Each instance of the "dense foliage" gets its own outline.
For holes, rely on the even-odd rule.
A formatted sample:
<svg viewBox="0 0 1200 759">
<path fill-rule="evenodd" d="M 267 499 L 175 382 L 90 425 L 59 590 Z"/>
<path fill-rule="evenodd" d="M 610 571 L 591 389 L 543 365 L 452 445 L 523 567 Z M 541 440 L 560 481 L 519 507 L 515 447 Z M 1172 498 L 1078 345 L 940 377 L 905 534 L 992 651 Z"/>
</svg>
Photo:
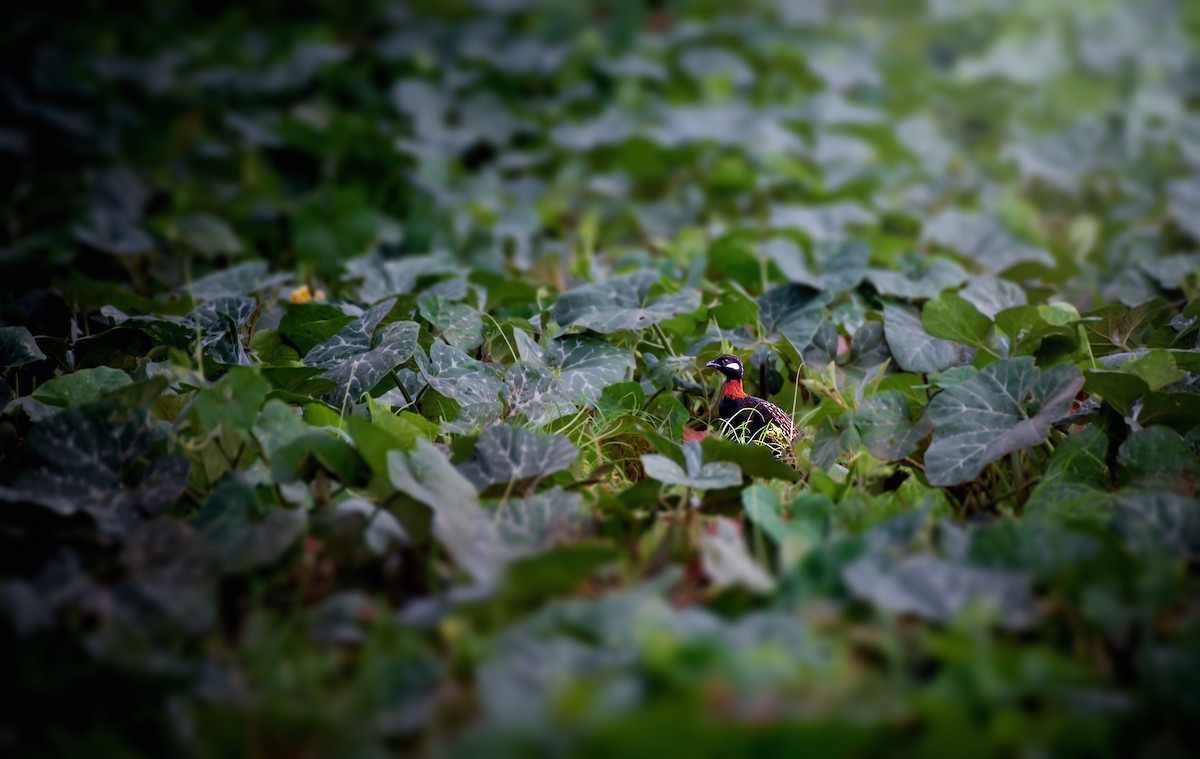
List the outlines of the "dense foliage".
<svg viewBox="0 0 1200 759">
<path fill-rule="evenodd" d="M 0 733 L 5 754 L 375 755 L 392 751 L 438 754 L 732 755 L 740 752 L 1185 754 L 1200 703 L 1200 7 L 1196 3 L 1005 0 L 549 3 L 254 3 L 228 13 L 166 1 L 135 9 L 23 7 L 1 33 L 0 152 L 6 165 L 0 257 L 0 614 L 6 701 Z M 744 357 L 747 389 L 789 411 L 804 430 L 792 461 L 731 439 L 711 423 L 719 377 L 700 368 L 723 351 Z"/>
</svg>

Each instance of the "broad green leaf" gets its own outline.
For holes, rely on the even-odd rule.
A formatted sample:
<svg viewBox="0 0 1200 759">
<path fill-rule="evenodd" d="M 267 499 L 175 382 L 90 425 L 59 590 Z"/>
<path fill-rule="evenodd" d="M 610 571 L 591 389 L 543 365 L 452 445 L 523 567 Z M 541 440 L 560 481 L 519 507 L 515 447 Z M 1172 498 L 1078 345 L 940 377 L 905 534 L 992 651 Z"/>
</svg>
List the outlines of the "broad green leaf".
<svg viewBox="0 0 1200 759">
<path fill-rule="evenodd" d="M 240 574 L 276 563 L 296 542 L 304 531 L 306 520 L 305 513 L 298 509 L 264 508 L 260 506 L 254 489 L 242 475 L 233 474 L 226 477 L 191 520 L 191 524 L 205 536 L 217 554 L 222 572 L 229 575 Z"/>
<path fill-rule="evenodd" d="M 430 348 L 428 361 L 424 360 L 420 351 L 416 355 L 422 375 L 432 388 L 442 395 L 455 401 L 461 406 L 460 415 L 468 420 L 488 418 L 495 419 L 500 417 L 502 406 L 499 396 L 505 386 L 503 378 L 494 367 L 474 359 L 459 350 L 440 341 L 436 341 Z"/>
<path fill-rule="evenodd" d="M 486 513 L 479 507 L 477 489 L 446 458 L 433 444 L 423 439 L 418 439 L 416 449 L 410 452 L 390 451 L 387 455 L 389 479 L 396 489 L 429 507 L 433 514 L 434 535 L 456 563 L 478 583 L 487 586 L 493 585 L 507 556 Z"/>
<path fill-rule="evenodd" d="M 926 265 L 922 263 L 904 271 L 876 268 L 869 269 L 866 274 L 866 279 L 880 295 L 912 300 L 936 297 L 943 290 L 963 284 L 969 279 L 966 271 L 956 262 L 943 258 L 935 258 Z"/>
<path fill-rule="evenodd" d="M 612 345 L 601 339 L 581 336 L 567 336 L 551 344 L 543 358 L 549 367 L 557 367 L 563 391 L 568 399 L 593 405 L 608 386 L 621 382 L 630 376 L 635 364 L 632 352 Z"/>
<path fill-rule="evenodd" d="M 540 479 L 570 466 L 578 455 L 578 451 L 568 439 L 560 435 L 539 434 L 522 428 L 503 425 L 486 427 L 477 441 L 470 459 L 459 466 L 459 471 L 481 490 L 492 484 L 517 482 L 536 477 Z"/>
<path fill-rule="evenodd" d="M 1013 629 L 1027 628 L 1037 620 L 1037 614 L 1029 579 L 1024 573 L 979 569 L 926 555 L 910 556 L 893 565 L 886 565 L 876 557 L 866 556 L 849 565 L 843 572 L 843 579 L 852 594 L 890 612 L 914 615 L 932 621 L 949 622 L 971 605 L 988 607 L 1001 627 Z"/>
<path fill-rule="evenodd" d="M 973 480 L 985 466 L 1008 453 L 1034 445 L 1045 439 L 1052 424 L 1070 411 L 1075 396 L 1084 383 L 1080 372 L 1074 365 L 1059 365 L 1040 372 L 1030 357 L 1021 357 L 991 363 L 970 380 L 943 390 L 931 400 L 926 413 L 934 429 L 932 442 L 925 456 L 926 475 L 932 484 L 940 486 L 953 485 Z"/>
<path fill-rule="evenodd" d="M 1030 516 L 1043 514 L 1061 521 L 1072 521 L 1082 517 L 1083 521 L 1096 524 L 1106 521 L 1108 511 L 1102 506 L 1098 508 L 1097 498 L 1104 495 L 1110 479 L 1107 463 L 1108 441 L 1100 429 L 1089 427 L 1071 435 L 1060 443 L 1025 505 L 1025 513 Z"/>
<path fill-rule="evenodd" d="M 482 344 L 484 324 L 481 316 L 477 310 L 466 304 L 453 302 L 449 299 L 434 295 L 424 297 L 419 300 L 420 316 L 430 323 L 434 332 L 449 344 L 465 352 L 472 351 Z"/>
<path fill-rule="evenodd" d="M 953 293 L 943 293 L 925 303 L 922 311 L 921 322 L 923 328 L 932 336 L 949 340 L 976 347 L 987 346 L 993 328 L 992 321 L 967 300 Z"/>
<path fill-rule="evenodd" d="M 1098 357 L 1132 350 L 1136 346 L 1146 344 L 1148 337 L 1161 320 L 1166 308 L 1166 303 L 1159 298 L 1134 307 L 1115 304 L 1084 314 L 1082 320 L 1092 353 Z"/>
<path fill-rule="evenodd" d="M 796 566 L 803 557 L 822 543 L 828 531 L 828 516 L 833 504 L 826 496 L 804 492 L 786 507 L 771 489 L 759 482 L 744 489 L 741 496 L 744 512 L 749 520 L 747 541 L 755 545 L 755 531 L 760 530 L 771 538 L 779 548 L 780 568 L 785 572 Z"/>
<path fill-rule="evenodd" d="M 1159 424 L 1168 426 L 1181 434 L 1185 434 L 1200 425 L 1200 392 L 1169 392 L 1161 391 L 1146 393 L 1137 417 L 1138 423 L 1146 427 Z"/>
<path fill-rule="evenodd" d="M 884 332 L 889 348 L 899 367 L 906 372 L 938 372 L 964 362 L 965 357 L 950 341 L 934 337 L 925 331 L 918 316 L 907 307 L 889 304 L 884 305 Z"/>
<path fill-rule="evenodd" d="M 788 280 L 820 290 L 848 290 L 856 287 L 865 275 L 868 253 L 866 245 L 859 240 L 816 240 L 811 245 L 811 250 L 805 250 L 788 237 L 774 237 L 762 246 L 763 257 L 773 261 Z"/>
<path fill-rule="evenodd" d="M 919 408 L 914 410 L 907 397 L 899 391 L 889 390 L 869 396 L 855 409 L 845 416 L 845 424 L 853 424 L 863 445 L 875 456 L 885 461 L 897 461 L 914 453 L 920 441 L 930 433 L 930 424 Z"/>
<path fill-rule="evenodd" d="M 1027 301 L 1026 293 L 1018 284 L 996 277 L 972 277 L 968 285 L 957 294 L 968 302 L 987 318 L 994 319 L 998 313 L 1006 309 L 1025 305 Z"/>
<path fill-rule="evenodd" d="M 328 340 L 349 324 L 355 321 L 355 317 L 347 313 L 337 306 L 321 303 L 286 303 L 284 315 L 280 318 L 278 330 L 298 349 L 301 355 L 306 355 L 316 346 Z"/>
<path fill-rule="evenodd" d="M 1168 385 L 1181 380 L 1185 376 L 1183 371 L 1179 369 L 1171 353 L 1162 349 L 1154 349 L 1120 365 L 1120 370 L 1138 377 L 1146 383 L 1150 390 L 1159 390 Z"/>
<path fill-rule="evenodd" d="M 769 479 L 779 479 L 794 482 L 801 480 L 801 474 L 792 466 L 776 458 L 772 448 L 754 443 L 743 443 L 730 439 L 724 439 L 709 435 L 700 442 L 704 460 L 710 462 L 719 462 L 723 461 L 735 463 L 745 476 Z"/>
<path fill-rule="evenodd" d="M 347 442 L 326 432 L 314 430 L 299 436 L 277 447 L 271 455 L 271 473 L 276 482 L 311 481 L 318 468 L 326 471 L 348 485 L 360 485 L 365 483 L 367 478 L 367 465 L 362 456 Z"/>
<path fill-rule="evenodd" d="M 378 327 L 396 301 L 392 299 L 372 307 L 357 320 L 340 329 L 334 336 L 315 346 L 304 358 L 304 364 L 325 369 L 321 376 L 334 382 L 336 387 L 325 396 L 338 407 L 352 403 L 368 392 L 416 352 L 419 327 L 415 322 L 406 321 L 394 322 Z"/>
<path fill-rule="evenodd" d="M 6 326 L 0 328 L 0 368 L 13 368 L 22 366 L 46 359 L 45 354 L 39 349 L 33 336 L 25 326 Z"/>
<path fill-rule="evenodd" d="M 550 370 L 526 361 L 517 361 L 508 368 L 503 395 L 507 403 L 509 417 L 523 415 L 533 426 L 540 426 L 560 417 L 575 413 L 577 409 L 558 377 Z"/>
<path fill-rule="evenodd" d="M 1153 554 L 1163 551 L 1180 559 L 1194 559 L 1200 556 L 1200 507 L 1194 497 L 1160 491 L 1156 492 L 1127 492 L 1118 494 L 1113 507 L 1113 529 L 1132 547 L 1147 554 Z"/>
<path fill-rule="evenodd" d="M 190 214 L 177 220 L 174 226 L 180 240 L 186 247 L 207 258 L 214 258 L 220 256 L 236 256 L 242 252 L 243 247 L 232 228 L 224 221 L 214 216 L 206 214 Z"/>
<path fill-rule="evenodd" d="M 154 459 L 147 467 L 140 468 L 136 465 L 153 441 L 151 432 L 139 421 L 112 421 L 100 410 L 90 408 L 65 410 L 36 425 L 30 433 L 29 444 L 41 461 L 40 466 L 25 468 L 11 485 L 0 485 L 0 499 L 10 504 L 22 503 L 35 504 L 65 516 L 83 512 L 93 519 L 101 535 L 110 539 L 124 536 L 132 526 L 167 509 L 182 492 L 187 480 L 189 465 L 184 459 L 168 456 Z"/>
<path fill-rule="evenodd" d="M 184 324 L 194 329 L 198 336 L 200 346 L 208 357 L 218 364 L 248 366 L 252 363 L 246 353 L 241 336 L 241 328 L 248 320 L 257 306 L 253 298 L 237 296 L 227 297 L 223 296 L 204 301 L 185 317 Z"/>
<path fill-rule="evenodd" d="M 248 433 L 255 423 L 260 408 L 271 388 L 254 369 L 246 367 L 233 367 L 213 386 L 198 391 L 191 410 L 203 431 L 210 431 L 221 425 L 242 433 Z"/>
<path fill-rule="evenodd" d="M 1170 489 L 1182 492 L 1193 486 L 1196 478 L 1200 476 L 1200 462 L 1185 440 L 1178 433 L 1165 426 L 1153 426 L 1134 432 L 1121 444 L 1117 459 L 1119 464 L 1118 481 L 1122 484 L 1130 484 L 1157 489 Z"/>
<path fill-rule="evenodd" d="M 126 373 L 118 369 L 103 366 L 77 370 L 52 379 L 40 386 L 31 394 L 35 399 L 54 406 L 77 407 L 99 399 L 118 389 L 129 385 L 133 382 Z"/>
<path fill-rule="evenodd" d="M 1000 522 L 972 532 L 968 559 L 971 564 L 989 569 L 999 569 L 1017 572 L 1027 572 L 1037 580 L 1046 580 L 1095 553 L 1100 545 L 1092 538 L 1065 528 L 1047 518 L 1028 517 L 1020 520 Z"/>
<path fill-rule="evenodd" d="M 1150 390 L 1147 383 L 1141 378 L 1129 373 L 1097 369 L 1088 369 L 1084 371 L 1085 381 L 1084 388 L 1087 392 L 1109 404 L 1123 416 L 1132 416 L 1134 404 Z"/>
<path fill-rule="evenodd" d="M 716 589 L 739 585 L 758 593 L 770 593 L 776 585 L 770 575 L 756 563 L 748 551 L 737 522 L 726 518 L 714 518 L 711 523 L 715 529 L 702 531 L 699 541 L 701 567 Z"/>
<path fill-rule="evenodd" d="M 218 270 L 181 288 L 185 292 L 202 301 L 224 298 L 236 298 L 264 291 L 281 284 L 290 279 L 290 275 L 282 274 L 270 275 L 265 261 L 249 261 L 230 268 Z"/>
<path fill-rule="evenodd" d="M 253 432 L 263 450 L 269 457 L 282 447 L 305 434 L 310 430 L 294 407 L 280 400 L 268 400 L 263 406 L 253 425 Z"/>
<path fill-rule="evenodd" d="M 712 489 L 735 486 L 742 483 L 742 474 L 740 468 L 735 464 L 724 462 L 703 463 L 701 445 L 694 441 L 685 444 L 681 448 L 685 466 L 681 466 L 671 459 L 661 454 L 644 454 L 640 457 L 647 476 L 669 485 L 678 485 L 700 489 Z"/>
<path fill-rule="evenodd" d="M 658 272 L 644 270 L 614 277 L 604 282 L 579 286 L 560 295 L 551 310 L 552 318 L 565 330 L 580 326 L 603 334 L 629 329 L 643 329 L 677 315 L 694 311 L 700 306 L 700 294 L 694 287 L 650 297 L 650 291 L 661 282 Z"/>
<path fill-rule="evenodd" d="M 588 525 L 588 513 L 583 504 L 582 494 L 575 492 L 568 492 L 557 486 L 549 490 L 523 498 L 506 500 L 494 507 L 498 538 L 516 554 L 531 555 L 555 545 L 579 540 Z"/>
<path fill-rule="evenodd" d="M 814 291 L 799 285 L 790 284 L 777 287 L 764 293 L 758 300 L 761 324 L 766 336 L 778 334 L 787 340 L 798 354 L 811 342 L 821 323 L 823 316 L 823 309 L 831 300 L 830 293 Z"/>
<path fill-rule="evenodd" d="M 999 273 L 1021 263 L 1032 262 L 1050 267 L 1054 265 L 1054 259 L 1045 250 L 1020 241 L 997 219 L 980 214 L 963 211 L 955 208 L 948 208 L 929 221 L 922 232 L 923 241 L 935 243 L 961 254 L 989 272 Z"/>
</svg>

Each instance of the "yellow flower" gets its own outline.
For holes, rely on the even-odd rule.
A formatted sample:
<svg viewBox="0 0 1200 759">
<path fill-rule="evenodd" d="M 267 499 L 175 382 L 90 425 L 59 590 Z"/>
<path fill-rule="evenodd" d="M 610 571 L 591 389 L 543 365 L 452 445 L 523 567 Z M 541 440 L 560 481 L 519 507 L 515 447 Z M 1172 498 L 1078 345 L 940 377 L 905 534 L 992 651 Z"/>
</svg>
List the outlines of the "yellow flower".
<svg viewBox="0 0 1200 759">
<path fill-rule="evenodd" d="M 306 303 L 313 301 L 323 301 L 325 298 L 325 294 L 321 289 L 311 290 L 308 285 L 301 285 L 290 292 L 288 299 L 290 302 L 299 304 Z"/>
</svg>

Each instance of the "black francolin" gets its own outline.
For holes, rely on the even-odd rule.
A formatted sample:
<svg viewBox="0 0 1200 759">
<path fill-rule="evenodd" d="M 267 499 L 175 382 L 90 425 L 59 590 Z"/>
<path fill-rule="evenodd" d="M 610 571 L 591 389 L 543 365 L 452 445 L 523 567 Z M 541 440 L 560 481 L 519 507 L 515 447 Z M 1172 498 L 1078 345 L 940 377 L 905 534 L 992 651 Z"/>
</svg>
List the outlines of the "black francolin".
<svg viewBox="0 0 1200 759">
<path fill-rule="evenodd" d="M 781 452 L 790 446 L 797 433 L 797 429 L 792 419 L 784 410 L 762 398 L 746 394 L 742 386 L 743 368 L 742 361 L 732 354 L 723 354 L 704 365 L 719 370 L 726 378 L 717 414 L 725 433 L 731 433 L 742 439 L 767 444 Z"/>
</svg>

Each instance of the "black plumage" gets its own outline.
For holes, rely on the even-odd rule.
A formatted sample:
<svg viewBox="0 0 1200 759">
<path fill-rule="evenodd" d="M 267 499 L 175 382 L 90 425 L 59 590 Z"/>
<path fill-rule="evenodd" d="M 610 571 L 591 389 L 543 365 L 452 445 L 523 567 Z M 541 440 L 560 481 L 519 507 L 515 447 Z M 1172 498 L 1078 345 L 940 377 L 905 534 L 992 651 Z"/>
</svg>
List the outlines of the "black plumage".
<svg viewBox="0 0 1200 759">
<path fill-rule="evenodd" d="M 718 416 L 727 432 L 732 432 L 739 437 L 767 444 L 788 446 L 796 436 L 797 429 L 792 419 L 784 410 L 764 399 L 746 394 L 742 386 L 743 366 L 739 358 L 730 354 L 724 354 L 707 363 L 706 367 L 717 369 L 726 377 L 718 410 Z"/>
</svg>

